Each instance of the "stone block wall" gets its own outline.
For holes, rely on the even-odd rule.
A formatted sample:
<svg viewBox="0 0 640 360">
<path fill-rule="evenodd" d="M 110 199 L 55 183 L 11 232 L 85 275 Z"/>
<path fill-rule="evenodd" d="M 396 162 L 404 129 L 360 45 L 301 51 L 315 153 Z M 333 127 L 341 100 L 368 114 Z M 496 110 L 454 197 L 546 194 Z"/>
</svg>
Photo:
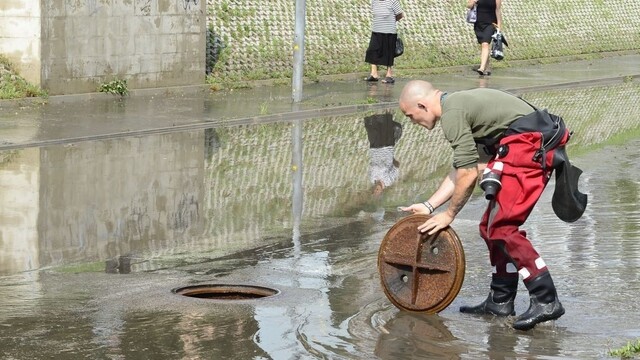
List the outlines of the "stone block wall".
<svg viewBox="0 0 640 360">
<path fill-rule="evenodd" d="M 505 51 L 506 61 L 625 50 L 640 49 L 640 4 L 623 0 L 592 1 L 586 2 L 574 0 L 542 0 L 536 1 L 511 0 L 503 2 L 503 30 L 510 46 Z M 241 0 L 207 0 L 207 22 L 215 34 L 221 38 L 225 47 L 213 75 L 222 79 L 228 78 L 257 79 L 287 77 L 291 75 L 295 14 L 295 0 L 277 0 L 253 2 Z M 405 41 L 405 55 L 396 59 L 395 69 L 404 70 L 478 63 L 479 51 L 472 25 L 465 22 L 466 0 L 400 0 L 406 16 L 400 23 L 400 33 Z M 370 34 L 370 0 L 307 0 L 305 43 L 305 76 L 312 78 L 321 75 L 368 71 L 368 65 L 363 61 Z"/>
</svg>

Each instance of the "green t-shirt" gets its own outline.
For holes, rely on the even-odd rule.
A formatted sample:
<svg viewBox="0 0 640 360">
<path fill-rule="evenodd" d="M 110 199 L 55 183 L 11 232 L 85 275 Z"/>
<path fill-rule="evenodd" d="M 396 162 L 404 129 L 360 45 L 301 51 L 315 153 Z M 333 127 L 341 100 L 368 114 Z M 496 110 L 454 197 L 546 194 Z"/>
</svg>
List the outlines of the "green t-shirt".
<svg viewBox="0 0 640 360">
<path fill-rule="evenodd" d="M 439 121 L 443 130 L 446 139 L 450 142 L 454 152 L 453 163 L 454 168 L 467 168 L 476 166 L 479 158 L 478 150 L 475 140 L 482 139 L 492 139 L 500 137 L 511 123 L 521 117 L 534 111 L 530 105 L 515 96 L 499 90 L 483 88 L 459 91 L 446 95 L 442 103 L 442 115 Z"/>
</svg>

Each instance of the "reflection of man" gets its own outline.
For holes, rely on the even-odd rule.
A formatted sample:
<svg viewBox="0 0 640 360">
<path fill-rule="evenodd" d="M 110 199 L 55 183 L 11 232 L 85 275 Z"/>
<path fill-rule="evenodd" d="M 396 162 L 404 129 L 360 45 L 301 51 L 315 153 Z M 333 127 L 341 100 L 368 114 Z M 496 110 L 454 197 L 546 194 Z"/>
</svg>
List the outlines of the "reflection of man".
<svg viewBox="0 0 640 360">
<path fill-rule="evenodd" d="M 399 174 L 399 163 L 394 156 L 394 148 L 402 133 L 402 125 L 393 120 L 393 115 L 389 112 L 381 114 L 377 114 L 365 117 L 364 121 L 370 145 L 369 151 L 370 157 L 369 176 L 371 182 L 374 186 L 373 194 L 380 195 L 385 188 L 393 184 L 398 180 Z"/>
<path fill-rule="evenodd" d="M 401 209 L 405 211 L 430 214 L 437 208 L 449 201 L 449 206 L 445 211 L 431 217 L 417 229 L 432 234 L 449 226 L 469 198 L 481 172 L 485 174 L 481 183 L 490 202 L 480 224 L 480 232 L 487 245 L 493 270 L 490 294 L 485 301 L 476 306 L 461 306 L 460 312 L 482 315 L 508 316 L 514 314 L 514 303 L 520 274 L 530 294 L 530 308 L 515 320 L 513 327 L 522 330 L 532 329 L 538 323 L 559 318 L 566 312 L 558 299 L 554 283 L 545 263 L 520 227 L 526 220 L 545 187 L 555 167 L 569 165 L 563 147 L 569 139 L 569 133 L 561 119 L 535 109 L 525 101 L 502 91 L 484 88 L 460 91 L 448 95 L 424 81 L 411 81 L 404 87 L 399 102 L 400 109 L 412 122 L 431 130 L 439 123 L 454 152 L 454 168 L 428 201 Z M 582 215 L 586 201 L 586 196 L 573 213 L 568 213 L 569 201 L 559 205 L 568 221 L 574 221 Z M 487 164 L 481 161 L 478 144 L 494 156 Z M 561 189 L 560 194 L 568 194 L 567 189 Z M 568 173 L 571 168 L 567 167 L 561 172 Z M 573 177 L 571 182 L 577 182 L 577 177 Z"/>
<path fill-rule="evenodd" d="M 416 358 L 416 353 L 421 358 L 439 358 L 454 359 L 468 352 L 466 346 L 455 337 L 447 327 L 442 317 L 426 315 L 401 311 L 379 328 L 380 332 L 374 352 L 377 357 L 381 359 Z"/>
</svg>

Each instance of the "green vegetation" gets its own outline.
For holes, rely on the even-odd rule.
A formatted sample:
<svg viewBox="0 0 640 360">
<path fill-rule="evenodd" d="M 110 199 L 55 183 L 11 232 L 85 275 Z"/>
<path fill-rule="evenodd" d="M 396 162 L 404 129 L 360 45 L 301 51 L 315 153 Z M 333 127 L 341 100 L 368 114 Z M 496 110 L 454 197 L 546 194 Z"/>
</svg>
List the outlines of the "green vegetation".
<svg viewBox="0 0 640 360">
<path fill-rule="evenodd" d="M 268 102 L 264 101 L 266 102 L 261 103 L 260 108 L 260 115 L 264 115 L 268 114 L 269 110 L 268 106 Z"/>
<path fill-rule="evenodd" d="M 619 146 L 627 143 L 631 140 L 640 137 L 640 127 L 631 129 L 627 129 L 624 131 L 615 134 L 603 141 L 596 143 L 592 143 L 576 145 L 570 145 L 568 148 L 568 153 L 572 156 L 580 156 L 593 151 L 599 149 L 603 148 L 607 146 Z"/>
<path fill-rule="evenodd" d="M 627 345 L 615 350 L 610 350 L 609 353 L 610 356 L 618 356 L 622 359 L 628 359 L 633 358 L 640 354 L 640 338 L 636 343 L 628 342 Z"/>
<path fill-rule="evenodd" d="M 286 72 L 291 66 L 291 40 L 294 9 L 292 3 L 277 2 L 268 4 L 248 3 L 240 5 L 235 1 L 225 0 L 207 8 L 207 17 L 211 28 L 223 38 L 225 43 L 233 47 L 233 53 L 218 65 L 217 83 L 222 84 L 222 78 L 234 77 L 238 81 L 226 82 L 231 85 L 243 81 L 271 80 L 287 76 Z M 497 67 L 526 65 L 526 63 L 548 63 L 574 59 L 596 58 L 607 52 L 637 51 L 639 38 L 636 33 L 623 32 L 619 37 L 612 37 L 605 32 L 595 32 L 587 36 L 581 30 L 581 17 L 574 13 L 575 1 L 560 3 L 555 0 L 544 0 L 535 4 L 528 2 L 514 2 L 510 8 L 511 16 L 505 16 L 503 27 L 510 44 L 505 61 L 492 64 Z M 326 76 L 366 72 L 368 65 L 362 60 L 369 36 L 370 17 L 361 1 L 349 0 L 329 5 L 321 3 L 308 5 L 307 28 L 305 32 L 305 79 L 316 82 Z M 463 21 L 461 15 L 462 6 L 459 2 L 443 3 L 442 12 L 431 12 L 419 6 L 419 2 L 412 0 L 404 4 L 411 17 L 398 26 L 408 49 L 397 62 L 395 68 L 400 77 L 406 74 L 426 75 L 442 69 L 472 65 L 478 61 L 478 51 L 471 27 Z M 615 23 L 617 19 L 627 16 L 621 0 L 591 2 L 587 11 L 597 14 L 596 23 Z M 536 7 L 555 8 L 553 13 L 540 13 L 535 11 Z M 534 19 L 525 19 L 517 14 L 535 14 Z M 268 68 L 268 71 L 254 72 L 253 68 Z M 550 24 L 541 30 L 539 24 Z"/>
<path fill-rule="evenodd" d="M 109 82 L 101 84 L 98 89 L 99 92 L 104 92 L 116 95 L 124 96 L 128 94 L 127 80 L 115 79 Z"/>
<path fill-rule="evenodd" d="M 9 99 L 33 97 L 43 97 L 48 95 L 37 86 L 30 84 L 23 78 L 19 76 L 13 64 L 4 56 L 0 54 L 0 99 Z"/>
<path fill-rule="evenodd" d="M 56 271 L 60 273 L 73 274 L 82 273 L 105 272 L 105 262 L 93 262 L 91 263 L 87 263 L 73 264 L 62 266 L 55 268 Z"/>
</svg>

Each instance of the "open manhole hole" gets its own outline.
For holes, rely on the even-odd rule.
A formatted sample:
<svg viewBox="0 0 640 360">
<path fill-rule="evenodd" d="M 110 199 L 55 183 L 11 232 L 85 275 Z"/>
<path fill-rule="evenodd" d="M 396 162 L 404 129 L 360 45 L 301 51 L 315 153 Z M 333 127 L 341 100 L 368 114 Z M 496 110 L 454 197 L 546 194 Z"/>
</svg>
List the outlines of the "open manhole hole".
<svg viewBox="0 0 640 360">
<path fill-rule="evenodd" d="M 279 291 L 275 289 L 265 287 L 245 285 L 233 285 L 211 284 L 204 285 L 199 285 L 176 288 L 172 290 L 173 293 L 184 296 L 196 298 L 216 300 L 246 300 L 263 298 L 275 295 L 279 293 Z"/>
</svg>

